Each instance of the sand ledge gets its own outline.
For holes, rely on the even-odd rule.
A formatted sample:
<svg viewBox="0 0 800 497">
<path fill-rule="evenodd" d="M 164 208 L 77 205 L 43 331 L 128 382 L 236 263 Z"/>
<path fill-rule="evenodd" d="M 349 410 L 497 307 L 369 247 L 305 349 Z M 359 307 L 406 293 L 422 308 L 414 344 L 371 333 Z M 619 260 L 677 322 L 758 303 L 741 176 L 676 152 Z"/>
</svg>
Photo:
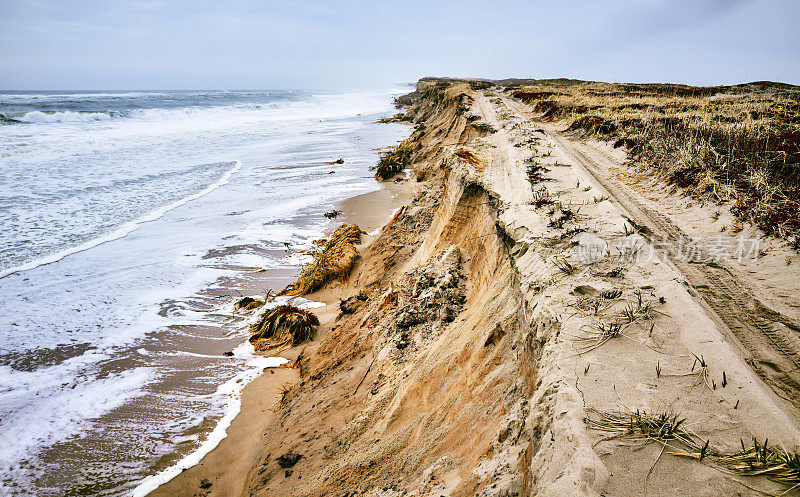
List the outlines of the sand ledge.
<svg viewBox="0 0 800 497">
<path fill-rule="evenodd" d="M 421 81 L 406 116 L 423 123 L 405 143 L 414 153 L 415 191 L 383 227 L 360 247 L 361 258 L 346 283 L 332 285 L 307 297 L 330 304 L 318 312 L 322 325 L 316 341 L 286 353 L 295 366 L 261 376 L 245 389 L 243 408 L 226 439 L 206 459 L 151 495 L 497 495 L 660 495 L 757 494 L 751 487 L 774 493 L 782 487 L 764 478 L 750 478 L 743 484 L 710 462 L 664 454 L 659 443 L 632 444 L 589 427 L 585 419 L 597 412 L 667 412 L 679 414 L 691 430 L 719 450 L 734 450 L 741 438 L 778 439 L 791 451 L 799 447 L 798 409 L 752 369 L 709 285 L 691 284 L 704 274 L 683 271 L 679 261 L 604 259 L 585 265 L 577 255 L 578 235 L 587 230 L 602 239 L 614 238 L 630 218 L 656 232 L 664 227 L 691 232 L 693 219 L 677 198 L 648 203 L 641 181 L 617 188 L 615 171 L 624 167 L 624 150 L 563 134 L 564 124 L 547 122 L 499 88 L 458 81 Z M 389 200 L 377 207 L 378 192 L 342 203 L 345 213 L 388 216 L 394 206 Z M 338 318 L 337 300 L 363 291 L 368 299 L 352 313 Z M 278 412 L 270 411 L 282 382 L 293 383 L 287 405 Z M 649 224 L 652 211 L 671 220 L 669 225 Z M 303 456 L 289 464 L 277 458 L 289 452 Z M 747 282 L 747 272 L 731 267 L 731 276 Z M 624 333 L 605 334 L 611 324 L 623 326 Z M 370 221 L 347 218 L 347 222 L 368 226 Z M 787 266 L 792 278 L 800 278 L 796 267 Z M 792 309 L 794 297 L 787 293 L 786 309 Z M 779 253 L 786 248 L 776 242 L 770 249 Z"/>
</svg>

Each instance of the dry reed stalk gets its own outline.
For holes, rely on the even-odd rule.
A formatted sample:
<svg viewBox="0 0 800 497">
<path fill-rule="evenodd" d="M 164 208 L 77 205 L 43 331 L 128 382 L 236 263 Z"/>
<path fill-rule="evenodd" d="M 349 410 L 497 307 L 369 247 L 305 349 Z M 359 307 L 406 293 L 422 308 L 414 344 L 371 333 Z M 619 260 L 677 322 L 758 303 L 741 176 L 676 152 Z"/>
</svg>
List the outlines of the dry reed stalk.
<svg viewBox="0 0 800 497">
<path fill-rule="evenodd" d="M 317 290 L 330 281 L 338 280 L 343 281 L 347 277 L 357 261 L 358 255 L 355 244 L 360 243 L 362 230 L 354 225 L 342 224 L 326 239 L 320 240 L 321 250 L 314 253 L 311 261 L 302 267 L 301 273 L 296 282 L 281 291 L 279 295 L 304 295 Z"/>
<path fill-rule="evenodd" d="M 289 347 L 298 345 L 313 338 L 319 326 L 319 319 L 312 313 L 290 305 L 282 305 L 271 309 L 266 310 L 250 328 L 251 336 L 249 340 L 254 346 L 256 350 L 264 350 Z"/>
</svg>

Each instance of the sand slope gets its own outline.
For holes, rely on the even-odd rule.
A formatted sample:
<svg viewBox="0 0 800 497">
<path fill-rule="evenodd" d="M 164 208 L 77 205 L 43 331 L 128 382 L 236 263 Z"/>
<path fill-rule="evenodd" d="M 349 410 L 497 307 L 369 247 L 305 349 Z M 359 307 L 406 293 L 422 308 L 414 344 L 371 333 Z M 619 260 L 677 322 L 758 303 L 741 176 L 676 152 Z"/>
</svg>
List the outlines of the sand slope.
<svg viewBox="0 0 800 497">
<path fill-rule="evenodd" d="M 778 242 L 769 242 L 769 256 L 752 266 L 685 264 L 676 259 L 605 258 L 587 265 L 578 252 L 588 232 L 596 238 L 641 241 L 629 231 L 635 223 L 657 233 L 702 232 L 701 213 L 678 195 L 660 193 L 653 179 L 629 175 L 622 150 L 564 135 L 560 123 L 539 122 L 529 109 L 497 89 L 477 90 L 465 83 L 421 81 L 408 114 L 418 126 L 406 144 L 415 151 L 413 177 L 419 181 L 414 195 L 361 250 L 361 257 L 349 280 L 308 297 L 330 301 L 318 339 L 294 353 L 292 386 L 284 407 L 269 413 L 277 387 L 268 373 L 246 390 L 244 408 L 227 439 L 202 462 L 152 495 L 757 495 L 755 488 L 775 493 L 783 488 L 763 478 L 743 478 L 724 473 L 711 461 L 674 456 L 659 443 L 637 443 L 589 428 L 585 419 L 600 411 L 677 413 L 693 433 L 722 450 L 736 448 L 741 438 L 780 440 L 790 450 L 800 445 L 794 363 L 798 317 L 798 263 L 770 271 L 781 258 L 794 256 Z M 369 297 L 353 314 L 336 315 L 337 300 L 363 291 Z M 598 330 L 613 323 L 625 323 L 617 335 L 602 340 Z M 626 309 L 640 309 L 628 322 L 623 318 Z M 286 454 L 303 456 L 288 465 Z M 205 478 L 212 486 L 199 488 Z"/>
</svg>

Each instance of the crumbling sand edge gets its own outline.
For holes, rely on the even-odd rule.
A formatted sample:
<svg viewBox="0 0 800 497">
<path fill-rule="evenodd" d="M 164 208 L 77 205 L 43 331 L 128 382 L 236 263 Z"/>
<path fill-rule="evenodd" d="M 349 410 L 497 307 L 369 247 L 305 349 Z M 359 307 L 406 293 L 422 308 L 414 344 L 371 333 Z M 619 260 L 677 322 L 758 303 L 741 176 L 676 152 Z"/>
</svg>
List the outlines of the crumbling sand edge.
<svg viewBox="0 0 800 497">
<path fill-rule="evenodd" d="M 330 322 L 322 337 L 304 349 L 294 364 L 299 377 L 285 407 L 265 422 L 248 464 L 225 469 L 246 475 L 235 493 L 216 483 L 202 492 L 188 484 L 185 491 L 205 495 L 322 495 L 333 491 L 343 495 L 642 495 L 708 495 L 709 491 L 750 495 L 754 492 L 709 464 L 660 454 L 657 443 L 634 448 L 586 428 L 586 408 L 670 410 L 680 412 L 700 435 L 731 447 L 742 437 L 776 434 L 790 447 L 799 441 L 797 429 L 695 301 L 668 265 L 655 263 L 626 265 L 623 278 L 605 276 L 614 269 L 607 263 L 584 267 L 577 262 L 568 228 L 553 229 L 548 211 L 534 205 L 525 161 L 548 150 L 548 144 L 530 141 L 535 129 L 521 116 L 508 115 L 499 100 L 465 83 L 421 83 L 408 115 L 420 125 L 408 143 L 415 151 L 414 175 L 422 184 L 413 202 L 403 207 L 363 250 L 361 259 L 347 284 L 326 289 L 327 296 L 368 292 L 368 300 L 353 313 Z M 655 335 L 637 324 L 625 330 L 630 335 L 581 354 L 574 340 L 599 320 L 610 319 L 639 291 L 664 302 Z M 458 248 L 466 300 L 452 322 L 419 313 L 418 304 L 451 286 L 425 274 L 436 270 L 453 247 Z M 577 168 L 553 165 L 566 158 L 552 153 L 545 188 L 563 207 L 599 196 L 599 188 Z M 618 232 L 624 222 L 619 210 L 603 200 L 581 208 L 579 220 L 602 235 Z M 688 374 L 693 352 L 715 358 L 708 371 L 717 380 L 725 367 L 731 385 L 718 389 L 694 385 L 695 377 Z M 593 314 L 580 311 L 583 299 L 607 290 L 620 290 L 609 308 Z M 288 470 L 275 458 L 290 451 L 304 456 Z M 557 261 L 569 259 L 579 269 L 568 274 L 558 269 Z M 768 491 L 778 490 L 767 481 L 749 481 Z M 657 367 L 675 375 L 655 375 Z M 476 153 L 457 153 L 466 146 Z"/>
<path fill-rule="evenodd" d="M 297 372 L 289 366 L 302 351 L 302 345 L 275 353 L 265 352 L 259 355 L 287 358 L 291 363 L 283 367 L 267 369 L 245 386 L 240 395 L 241 408 L 227 430 L 227 436 L 195 465 L 163 484 L 148 495 L 152 496 L 165 495 L 194 495 L 204 481 L 212 482 L 215 495 L 236 495 L 240 494 L 257 449 L 255 433 L 261 432 L 274 418 L 274 407 L 278 403 L 284 388 L 297 382 Z M 368 244 L 382 227 L 391 222 L 394 213 L 408 202 L 412 187 L 408 182 L 380 183 L 379 189 L 343 199 L 336 204 L 336 209 L 343 213 L 337 218 L 337 223 L 358 225 L 366 230 L 360 248 Z M 334 292 L 320 292 L 314 296 L 315 301 L 324 303 L 326 307 L 313 309 L 321 321 L 322 331 L 337 317 L 339 297 Z"/>
</svg>

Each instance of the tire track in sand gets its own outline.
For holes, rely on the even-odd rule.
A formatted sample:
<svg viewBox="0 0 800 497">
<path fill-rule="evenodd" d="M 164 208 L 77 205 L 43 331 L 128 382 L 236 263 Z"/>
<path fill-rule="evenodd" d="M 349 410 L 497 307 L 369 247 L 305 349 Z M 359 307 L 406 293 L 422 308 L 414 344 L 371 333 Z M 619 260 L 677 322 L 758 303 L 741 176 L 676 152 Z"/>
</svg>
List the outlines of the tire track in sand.
<svg viewBox="0 0 800 497">
<path fill-rule="evenodd" d="M 610 171 L 609 166 L 621 167 L 607 152 L 586 143 L 570 139 L 561 134 L 553 123 L 539 123 L 546 134 L 557 147 L 578 166 L 591 175 L 607 194 L 634 222 L 651 230 L 653 236 L 669 240 L 668 256 L 670 264 L 684 276 L 686 280 L 695 290 L 695 294 L 717 323 L 722 324 L 752 368 L 776 394 L 790 402 L 795 408 L 800 409 L 800 326 L 781 314 L 767 307 L 755 297 L 744 281 L 723 264 L 690 263 L 679 257 L 675 249 L 679 240 L 689 237 L 666 216 L 646 206 L 637 193 L 617 179 Z M 503 102 L 512 114 L 531 119 L 519 104 L 504 97 Z"/>
</svg>

